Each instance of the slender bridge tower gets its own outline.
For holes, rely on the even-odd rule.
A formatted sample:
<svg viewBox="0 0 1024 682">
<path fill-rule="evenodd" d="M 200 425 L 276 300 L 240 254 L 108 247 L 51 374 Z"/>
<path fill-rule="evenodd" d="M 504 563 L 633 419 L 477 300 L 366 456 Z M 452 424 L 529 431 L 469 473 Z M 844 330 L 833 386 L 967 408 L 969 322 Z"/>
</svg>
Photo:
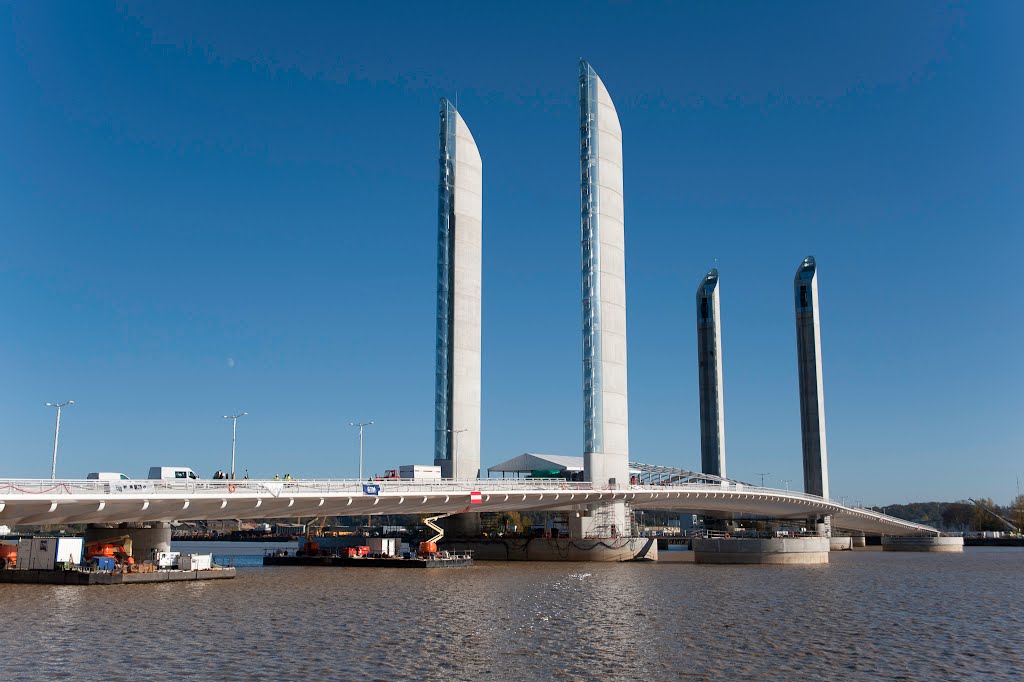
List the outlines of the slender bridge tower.
<svg viewBox="0 0 1024 682">
<path fill-rule="evenodd" d="M 723 393 L 720 314 L 719 309 L 719 278 L 717 269 L 712 269 L 702 280 L 697 290 L 696 305 L 698 352 L 698 370 L 702 473 L 726 477 Z"/>
<path fill-rule="evenodd" d="M 481 348 L 482 161 L 475 141 L 463 119 L 447 99 L 440 102 L 439 191 L 437 281 L 437 323 L 435 413 L 435 445 L 434 464 L 441 466 L 444 478 L 476 479 L 480 475 Z"/>
<path fill-rule="evenodd" d="M 829 493 L 823 387 L 819 310 L 816 265 L 814 258 L 808 255 L 798 268 L 794 281 L 801 425 L 804 481 L 804 492 L 829 499 Z M 824 517 L 825 533 L 830 532 L 829 519 Z"/>
<path fill-rule="evenodd" d="M 584 476 L 598 487 L 624 487 L 629 485 L 626 321 L 622 136 L 616 109 L 601 79 L 586 61 L 580 60 L 579 68 L 582 274 L 584 433 Z M 591 518 L 583 518 L 572 534 L 615 536 L 626 532 L 625 507 L 621 502 L 593 509 Z"/>
</svg>

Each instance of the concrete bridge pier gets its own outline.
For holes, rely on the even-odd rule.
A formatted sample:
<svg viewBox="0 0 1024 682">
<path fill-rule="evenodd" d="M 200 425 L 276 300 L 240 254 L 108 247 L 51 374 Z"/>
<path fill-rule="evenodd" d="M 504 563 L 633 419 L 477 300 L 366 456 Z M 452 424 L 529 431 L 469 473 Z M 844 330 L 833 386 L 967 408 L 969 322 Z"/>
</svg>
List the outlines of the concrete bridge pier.
<svg viewBox="0 0 1024 682">
<path fill-rule="evenodd" d="M 964 545 L 962 537 L 928 536 L 882 536 L 882 547 L 884 551 L 942 552 L 947 553 L 954 553 L 963 552 Z"/>
<path fill-rule="evenodd" d="M 148 524 L 134 523 L 123 523 L 118 525 L 106 524 L 89 524 L 85 531 L 84 536 L 86 545 L 98 540 L 110 540 L 114 542 L 120 542 L 124 536 L 130 537 L 132 542 L 132 556 L 136 563 L 141 563 L 150 557 L 152 551 L 168 552 L 171 547 L 171 531 L 170 524 L 163 522 L 156 522 Z"/>
<path fill-rule="evenodd" d="M 829 560 L 830 540 L 825 537 L 800 537 L 796 538 L 695 538 L 692 542 L 695 564 L 761 564 L 784 565 L 804 565 L 827 564 Z"/>
<path fill-rule="evenodd" d="M 481 520 L 480 514 L 476 512 L 467 512 L 441 519 L 436 523 L 444 529 L 446 539 L 458 539 L 475 538 L 480 536 L 482 531 Z"/>
<path fill-rule="evenodd" d="M 862 548 L 866 547 L 866 536 L 862 533 L 858 534 L 854 534 L 852 537 L 852 544 L 853 548 Z"/>
<path fill-rule="evenodd" d="M 612 502 L 600 504 L 581 505 L 569 514 L 570 537 L 514 538 L 477 538 L 446 534 L 441 546 L 453 550 L 472 550 L 475 559 L 488 561 L 594 561 L 609 562 L 632 561 L 656 561 L 659 555 L 656 538 L 631 537 L 631 531 L 627 524 L 627 512 L 624 502 Z M 443 521 L 458 521 L 461 516 L 480 516 L 476 514 L 463 514 Z"/>
<path fill-rule="evenodd" d="M 569 515 L 569 532 L 572 539 L 580 540 L 588 538 L 615 538 L 632 534 L 627 524 L 626 508 L 624 502 L 613 502 L 600 504 L 587 505 Z"/>
<path fill-rule="evenodd" d="M 839 551 L 852 550 L 854 545 L 852 536 L 831 536 L 829 539 L 830 551 Z"/>
</svg>

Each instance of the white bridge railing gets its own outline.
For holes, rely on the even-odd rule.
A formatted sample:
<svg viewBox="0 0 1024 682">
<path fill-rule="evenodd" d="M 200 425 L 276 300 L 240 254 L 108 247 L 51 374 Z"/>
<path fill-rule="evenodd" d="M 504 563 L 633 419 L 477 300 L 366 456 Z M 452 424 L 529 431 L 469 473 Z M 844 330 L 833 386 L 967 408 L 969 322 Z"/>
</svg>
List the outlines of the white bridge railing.
<svg viewBox="0 0 1024 682">
<path fill-rule="evenodd" d="M 848 507 L 837 502 L 801 492 L 758 487 L 732 481 L 609 486 L 598 487 L 589 482 L 570 481 L 562 479 L 439 479 L 431 480 L 393 479 L 366 481 L 347 479 L 294 479 L 290 480 L 216 479 L 163 480 L 145 479 L 115 481 L 91 480 L 0 479 L 0 512 L 7 506 L 38 499 L 52 503 L 51 512 L 61 504 L 95 500 L 102 502 L 120 498 L 125 500 L 191 498 L 197 500 L 215 498 L 341 497 L 391 499 L 417 495 L 429 496 L 466 495 L 478 491 L 486 495 L 517 493 L 536 493 L 542 498 L 553 493 L 599 494 L 606 502 L 611 499 L 650 507 L 662 500 L 670 507 L 677 506 L 681 495 L 690 498 L 699 506 L 701 497 L 719 498 L 719 504 L 730 498 L 744 504 L 763 502 L 814 506 L 820 514 L 834 515 L 840 527 L 857 527 L 857 523 L 867 523 L 873 527 L 901 527 L 934 534 L 936 529 L 888 516 L 870 509 Z M 371 491 L 364 486 L 375 486 Z"/>
<path fill-rule="evenodd" d="M 479 490 L 491 492 L 520 491 L 596 490 L 590 482 L 575 482 L 557 479 L 436 479 L 432 480 L 390 479 L 367 481 L 348 479 L 324 479 L 320 480 L 298 479 L 285 480 L 225 479 L 205 479 L 171 480 L 145 479 L 114 481 L 92 480 L 0 479 L 0 497 L 16 495 L 43 495 L 50 496 L 105 495 L 114 493 L 177 494 L 273 494 L 342 494 L 363 495 L 365 485 L 379 486 L 380 493 L 464 493 Z"/>
</svg>

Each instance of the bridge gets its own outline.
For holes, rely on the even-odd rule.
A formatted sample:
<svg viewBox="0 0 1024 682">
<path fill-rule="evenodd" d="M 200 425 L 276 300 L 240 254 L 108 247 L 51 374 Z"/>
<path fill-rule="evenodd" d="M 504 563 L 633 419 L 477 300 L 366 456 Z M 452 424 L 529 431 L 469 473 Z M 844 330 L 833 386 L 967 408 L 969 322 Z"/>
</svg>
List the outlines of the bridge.
<svg viewBox="0 0 1024 682">
<path fill-rule="evenodd" d="M 937 529 L 805 493 L 754 486 L 726 480 L 627 485 L 616 489 L 595 487 L 592 483 L 545 479 L 387 480 L 367 484 L 356 480 L 184 480 L 180 481 L 150 480 L 120 481 L 76 480 L 0 479 L 0 525 L 143 522 L 370 515 L 385 514 L 429 514 L 545 510 L 572 510 L 579 505 L 622 502 L 633 508 L 698 513 L 748 514 L 777 519 L 804 519 L 815 516 L 831 515 L 834 528 L 880 535 L 939 534 Z"/>
</svg>

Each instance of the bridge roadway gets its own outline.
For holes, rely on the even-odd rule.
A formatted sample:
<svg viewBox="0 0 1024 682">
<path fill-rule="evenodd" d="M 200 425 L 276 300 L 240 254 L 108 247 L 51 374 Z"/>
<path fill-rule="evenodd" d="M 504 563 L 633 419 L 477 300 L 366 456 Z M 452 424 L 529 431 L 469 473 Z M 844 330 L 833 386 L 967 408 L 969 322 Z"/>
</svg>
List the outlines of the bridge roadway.
<svg viewBox="0 0 1024 682">
<path fill-rule="evenodd" d="M 803 519 L 818 515 L 832 515 L 833 528 L 887 535 L 940 534 L 936 529 L 860 508 L 850 507 L 813 495 L 726 482 L 722 484 L 694 483 L 667 485 L 633 485 L 614 490 L 595 488 L 591 483 L 554 480 L 488 479 L 419 481 L 393 480 L 375 482 L 379 494 L 364 494 L 363 482 L 351 480 L 221 480 L 175 481 L 145 480 L 125 481 L 0 479 L 0 525 L 30 524 L 103 523 L 301 517 L 382 514 L 437 514 L 470 511 L 572 510 L 576 506 L 621 500 L 634 508 L 699 513 L 728 512 L 763 516 L 778 519 Z M 471 504 L 471 492 L 480 492 L 481 504 Z"/>
</svg>

